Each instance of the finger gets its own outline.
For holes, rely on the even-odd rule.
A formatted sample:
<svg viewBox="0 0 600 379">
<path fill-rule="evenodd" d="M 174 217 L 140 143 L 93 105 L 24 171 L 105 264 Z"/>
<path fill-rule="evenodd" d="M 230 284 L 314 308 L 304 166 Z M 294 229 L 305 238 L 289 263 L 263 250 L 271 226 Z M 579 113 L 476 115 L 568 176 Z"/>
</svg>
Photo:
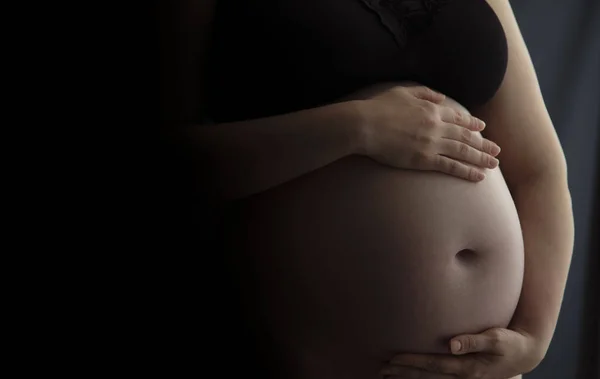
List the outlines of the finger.
<svg viewBox="0 0 600 379">
<path fill-rule="evenodd" d="M 410 87 L 410 90 L 414 96 L 420 99 L 429 101 L 434 103 L 439 104 L 445 100 L 445 95 L 424 86 L 417 86 L 415 87 Z"/>
<path fill-rule="evenodd" d="M 441 119 L 446 122 L 468 128 L 469 130 L 478 131 L 482 131 L 486 125 L 484 121 L 477 118 L 464 111 L 459 110 L 449 107 L 443 107 L 440 111 Z"/>
<path fill-rule="evenodd" d="M 478 182 L 485 179 L 485 174 L 473 167 L 471 167 L 454 159 L 449 158 L 441 155 L 436 155 L 433 161 L 432 165 L 429 169 L 445 173 L 447 174 L 474 182 Z"/>
<path fill-rule="evenodd" d="M 443 355 L 432 355 L 410 354 L 403 354 L 396 356 L 390 361 L 391 365 L 384 368 L 399 367 L 404 367 L 421 369 L 431 373 L 454 375 L 464 372 L 462 361 L 455 357 Z"/>
<path fill-rule="evenodd" d="M 485 153 L 474 148 L 465 143 L 447 139 L 442 139 L 440 145 L 439 153 L 451 158 L 457 159 L 480 167 L 489 168 L 494 168 L 498 166 L 499 160 L 487 153 Z"/>
<path fill-rule="evenodd" d="M 450 123 L 446 123 L 442 129 L 443 131 L 443 138 L 450 139 L 465 143 L 479 150 L 489 154 L 495 157 L 499 154 L 501 149 L 498 145 L 491 141 L 482 137 L 480 134 L 469 129 Z"/>
<path fill-rule="evenodd" d="M 480 334 L 472 335 L 463 335 L 453 338 L 450 342 L 450 347 L 453 354 L 461 355 L 463 354 L 479 352 L 498 355 L 503 355 L 506 342 L 505 334 L 498 328 L 492 328 Z"/>
</svg>

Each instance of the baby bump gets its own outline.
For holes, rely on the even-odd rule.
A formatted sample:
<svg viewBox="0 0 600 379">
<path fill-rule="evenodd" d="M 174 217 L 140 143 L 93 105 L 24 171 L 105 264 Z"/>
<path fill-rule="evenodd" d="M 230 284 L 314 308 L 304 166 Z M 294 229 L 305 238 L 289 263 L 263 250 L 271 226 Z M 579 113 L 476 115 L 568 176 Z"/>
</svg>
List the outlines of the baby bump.
<svg viewBox="0 0 600 379">
<path fill-rule="evenodd" d="M 471 183 L 442 174 L 392 169 L 361 157 L 350 157 L 251 199 L 242 206 L 240 227 L 232 237 L 244 262 L 241 266 L 246 279 L 246 297 L 252 301 L 256 320 L 265 326 L 274 348 L 285 355 L 298 372 L 301 366 L 310 377 L 333 370 L 339 375 L 339 368 L 355 365 L 346 375 L 355 376 L 364 369 L 365 375 L 394 353 L 403 351 L 442 353 L 447 352 L 447 340 L 456 334 L 480 331 L 493 326 L 503 327 L 509 323 L 519 298 L 523 275 L 523 244 L 520 226 L 515 207 L 499 169 L 488 171 L 486 179 L 479 183 Z"/>
</svg>

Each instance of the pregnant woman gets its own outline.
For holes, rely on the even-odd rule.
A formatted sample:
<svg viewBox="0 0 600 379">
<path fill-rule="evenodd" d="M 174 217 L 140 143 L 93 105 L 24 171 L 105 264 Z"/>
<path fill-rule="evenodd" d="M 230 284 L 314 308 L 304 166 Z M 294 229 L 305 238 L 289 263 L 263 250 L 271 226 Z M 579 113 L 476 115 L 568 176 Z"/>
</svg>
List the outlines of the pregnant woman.
<svg viewBox="0 0 600 379">
<path fill-rule="evenodd" d="M 278 378 L 318 379 L 423 378 L 478 378 L 505 379 L 534 369 L 544 357 L 556 325 L 571 256 L 573 227 L 564 156 L 543 101 L 531 61 L 507 0 L 249 0 L 187 1 L 177 11 L 182 40 L 179 88 L 192 105 L 180 109 L 187 124 L 199 119 L 197 108 L 211 124 L 186 126 L 184 139 L 209 177 L 211 199 L 234 209 L 225 220 L 225 239 L 242 285 L 241 295 L 269 372 L 260 375 Z M 241 367 L 230 375 L 250 375 Z"/>
</svg>

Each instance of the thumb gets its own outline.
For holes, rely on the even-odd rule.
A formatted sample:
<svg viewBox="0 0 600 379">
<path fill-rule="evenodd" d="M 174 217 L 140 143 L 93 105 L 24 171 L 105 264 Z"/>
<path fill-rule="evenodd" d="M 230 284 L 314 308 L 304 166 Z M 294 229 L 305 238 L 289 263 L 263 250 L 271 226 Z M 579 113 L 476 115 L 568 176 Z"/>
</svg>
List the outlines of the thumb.
<svg viewBox="0 0 600 379">
<path fill-rule="evenodd" d="M 413 95 L 420 99 L 429 101 L 438 104 L 442 102 L 447 97 L 443 94 L 424 86 L 417 86 L 412 88 Z"/>
<path fill-rule="evenodd" d="M 499 347 L 500 334 L 499 330 L 491 329 L 482 333 L 473 335 L 463 335 L 453 338 L 450 343 L 451 352 L 456 355 L 471 353 L 481 352 L 493 354 L 500 354 Z"/>
</svg>

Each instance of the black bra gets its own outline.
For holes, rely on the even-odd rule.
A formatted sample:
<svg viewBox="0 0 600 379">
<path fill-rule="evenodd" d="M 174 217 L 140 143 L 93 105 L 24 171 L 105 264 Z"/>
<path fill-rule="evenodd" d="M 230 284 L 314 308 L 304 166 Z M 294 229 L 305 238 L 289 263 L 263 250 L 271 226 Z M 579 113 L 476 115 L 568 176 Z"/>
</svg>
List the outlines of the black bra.
<svg viewBox="0 0 600 379">
<path fill-rule="evenodd" d="M 378 14 L 382 23 L 388 28 L 396 42 L 401 49 L 405 47 L 410 37 L 417 35 L 425 30 L 434 20 L 435 16 L 445 4 L 451 0 L 407 0 L 403 1 L 391 0 L 361 0 L 372 10 Z"/>
<path fill-rule="evenodd" d="M 506 38 L 499 19 L 485 0 L 218 0 L 208 70 L 208 116 L 217 122 L 240 120 L 285 113 L 329 103 L 363 87 L 382 82 L 416 81 L 446 94 L 470 109 L 486 102 L 495 94 L 505 75 L 508 55 Z"/>
</svg>

